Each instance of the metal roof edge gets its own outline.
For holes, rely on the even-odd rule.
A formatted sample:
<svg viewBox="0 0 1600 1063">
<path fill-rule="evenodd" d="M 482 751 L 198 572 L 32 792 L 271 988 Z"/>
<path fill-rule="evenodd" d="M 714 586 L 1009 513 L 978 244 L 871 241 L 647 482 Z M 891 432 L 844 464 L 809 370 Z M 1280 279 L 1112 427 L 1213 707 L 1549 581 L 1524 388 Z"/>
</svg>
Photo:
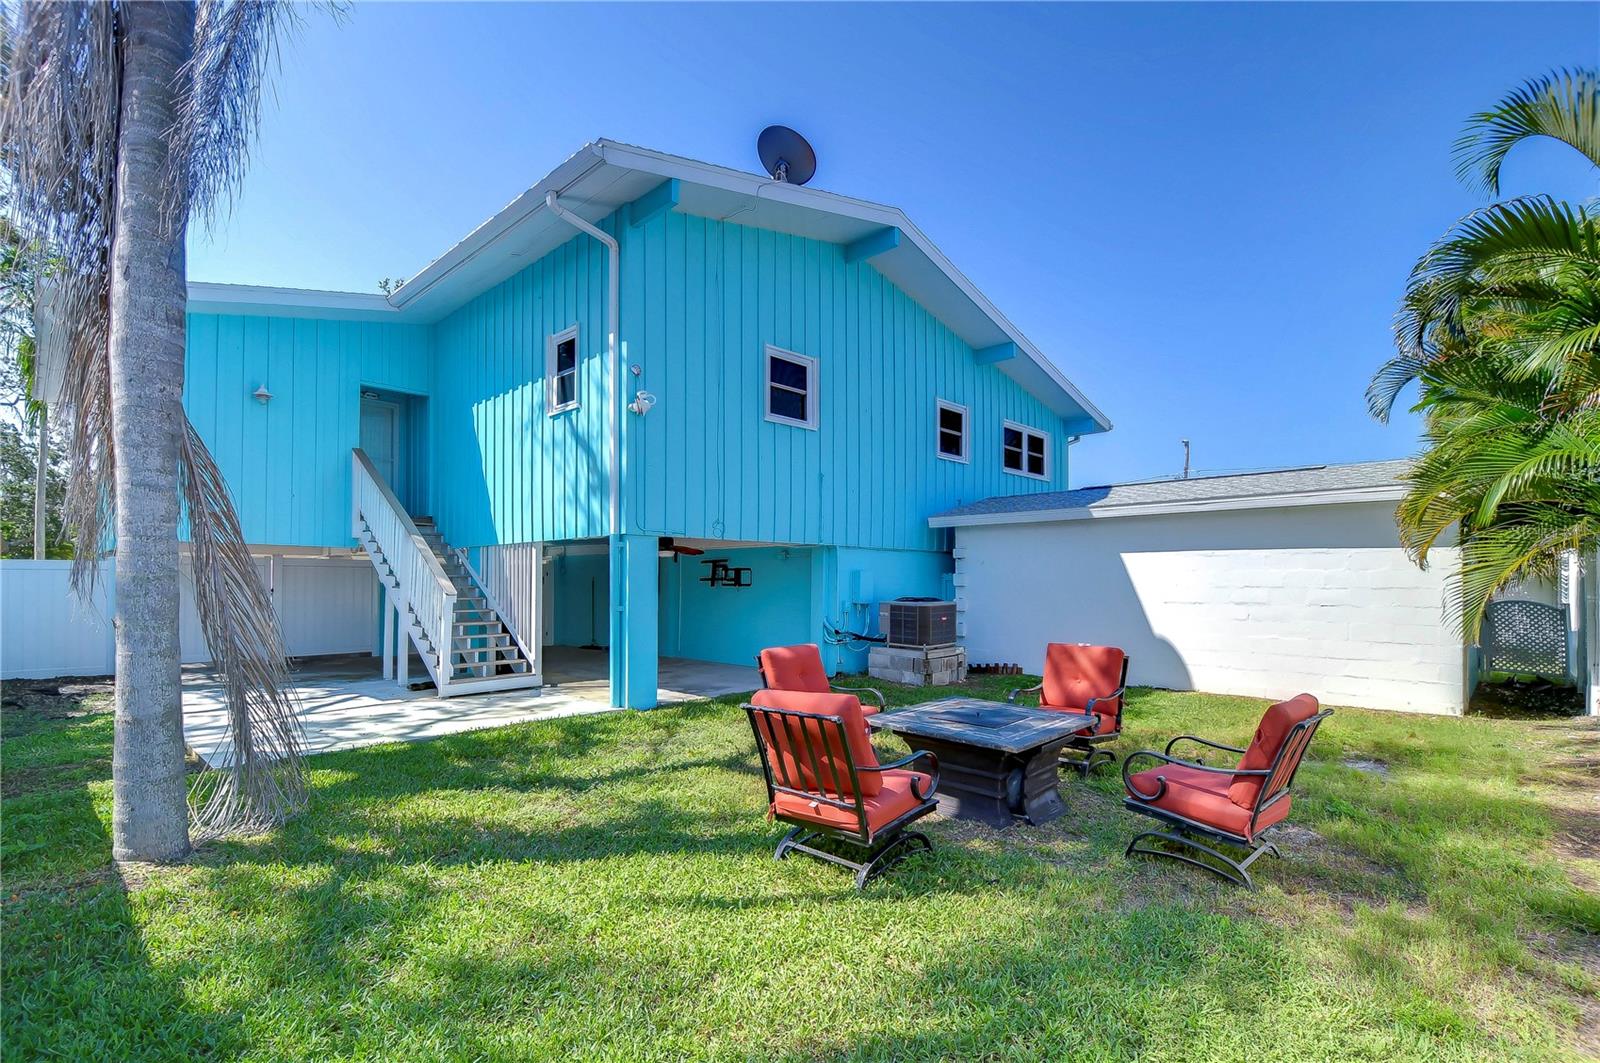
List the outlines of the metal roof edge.
<svg viewBox="0 0 1600 1063">
<path fill-rule="evenodd" d="M 1275 508 L 1293 508 L 1366 502 L 1399 501 L 1405 493 L 1405 484 L 1316 491 L 1224 497 L 1176 501 L 1129 503 L 1120 505 L 1074 507 L 978 514 L 939 514 L 928 518 L 929 527 L 936 528 L 1031 523 L 1048 523 L 1095 519 Z"/>
<path fill-rule="evenodd" d="M 377 320 L 391 320 L 400 313 L 383 294 L 212 282 L 190 281 L 187 286 L 187 307 L 188 312 L 230 314 L 271 314 L 287 316 Z"/>
</svg>

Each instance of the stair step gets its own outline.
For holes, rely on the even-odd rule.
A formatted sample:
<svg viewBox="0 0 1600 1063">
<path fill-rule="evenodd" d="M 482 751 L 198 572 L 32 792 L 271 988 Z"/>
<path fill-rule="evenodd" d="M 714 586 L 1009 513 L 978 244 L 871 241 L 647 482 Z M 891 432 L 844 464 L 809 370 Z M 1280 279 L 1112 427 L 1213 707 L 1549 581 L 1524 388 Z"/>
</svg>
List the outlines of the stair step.
<svg viewBox="0 0 1600 1063">
<path fill-rule="evenodd" d="M 447 543 L 430 516 L 412 517 L 417 532 L 455 592 L 454 610 L 449 619 L 448 646 L 441 652 L 423 628 L 416 608 L 408 601 L 405 628 L 406 639 L 417 646 L 438 676 L 448 675 L 451 686 L 460 683 L 464 692 L 476 684 L 488 689 L 509 689 L 530 685 L 534 677 L 533 663 L 523 653 L 504 621 L 491 606 L 464 557 Z M 393 593 L 399 588 L 398 574 L 365 520 L 357 536 L 386 587 Z"/>
<path fill-rule="evenodd" d="M 515 642 L 508 630 L 496 632 L 455 634 L 451 636 L 451 643 L 453 648 L 469 649 L 495 647 L 505 648 L 515 646 Z"/>
<path fill-rule="evenodd" d="M 493 678 L 501 674 L 501 667 L 508 667 L 507 675 L 529 675 L 531 671 L 525 659 L 514 662 L 504 662 L 465 666 L 458 666 L 452 670 L 451 677 L 452 681 L 459 679 Z"/>
<path fill-rule="evenodd" d="M 477 663 L 481 663 L 486 658 L 491 661 L 504 660 L 508 663 L 513 660 L 521 659 L 520 650 L 517 646 L 498 646 L 500 647 L 466 648 L 453 647 L 451 651 L 453 657 L 461 659 L 462 663 L 474 663 L 471 659 L 477 659 Z"/>
</svg>

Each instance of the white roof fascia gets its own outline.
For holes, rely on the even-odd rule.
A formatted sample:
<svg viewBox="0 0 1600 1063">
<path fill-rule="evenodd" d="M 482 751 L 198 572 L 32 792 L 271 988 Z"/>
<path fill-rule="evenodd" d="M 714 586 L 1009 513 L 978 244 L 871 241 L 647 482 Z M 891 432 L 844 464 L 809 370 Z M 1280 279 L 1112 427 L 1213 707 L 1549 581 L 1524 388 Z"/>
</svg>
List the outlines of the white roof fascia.
<svg viewBox="0 0 1600 1063">
<path fill-rule="evenodd" d="M 277 316 L 389 320 L 397 317 L 399 312 L 383 294 L 318 290 L 205 282 L 190 282 L 187 291 L 187 308 L 190 312 L 230 314 L 271 314 Z"/>
<path fill-rule="evenodd" d="M 397 308 L 402 309 L 451 275 L 457 269 L 488 248 L 534 214 L 547 209 L 545 201 L 547 193 L 554 191 L 559 196 L 569 187 L 606 162 L 597 142 L 585 145 L 539 182 L 518 196 L 438 258 L 432 261 L 396 291 L 389 301 Z"/>
<path fill-rule="evenodd" d="M 1074 521 L 1078 520 L 1263 509 L 1290 508 L 1370 502 L 1398 502 L 1405 494 L 1406 487 L 1399 484 L 1336 490 L 1162 502 L 1131 503 L 1111 506 L 1092 506 L 980 514 L 929 517 L 929 526 L 935 528 Z"/>
</svg>

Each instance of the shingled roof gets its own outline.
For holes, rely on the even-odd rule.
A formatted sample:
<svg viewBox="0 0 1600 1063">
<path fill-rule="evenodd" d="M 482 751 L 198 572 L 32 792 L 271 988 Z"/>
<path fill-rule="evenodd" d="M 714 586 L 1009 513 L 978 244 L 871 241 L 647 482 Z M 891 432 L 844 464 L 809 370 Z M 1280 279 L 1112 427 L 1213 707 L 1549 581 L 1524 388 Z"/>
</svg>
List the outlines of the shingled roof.
<svg viewBox="0 0 1600 1063">
<path fill-rule="evenodd" d="M 929 518 L 932 527 L 1059 520 L 1222 509 L 1263 508 L 1398 499 L 1405 489 L 1400 477 L 1412 466 L 1410 458 L 1378 462 L 1309 466 L 1238 474 L 1154 480 L 1080 488 L 1068 491 L 992 497 L 952 509 Z"/>
</svg>

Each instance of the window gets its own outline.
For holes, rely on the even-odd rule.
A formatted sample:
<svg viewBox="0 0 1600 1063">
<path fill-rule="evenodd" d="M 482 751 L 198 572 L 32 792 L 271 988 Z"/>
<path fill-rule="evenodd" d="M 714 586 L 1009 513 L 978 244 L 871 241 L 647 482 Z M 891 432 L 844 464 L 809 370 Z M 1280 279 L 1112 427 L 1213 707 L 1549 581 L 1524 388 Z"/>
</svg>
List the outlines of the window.
<svg viewBox="0 0 1600 1063">
<path fill-rule="evenodd" d="M 940 399 L 936 401 L 937 433 L 937 453 L 940 458 L 961 462 L 968 461 L 967 440 L 967 412 L 966 407 Z"/>
<path fill-rule="evenodd" d="M 1041 479 L 1048 478 L 1048 436 L 1044 433 L 1010 421 L 1005 421 L 1002 430 L 1002 449 L 1003 467 L 1009 472 Z"/>
<path fill-rule="evenodd" d="M 814 359 L 768 345 L 765 349 L 766 373 L 765 418 L 771 421 L 815 430 L 817 424 L 816 396 L 817 363 Z"/>
<path fill-rule="evenodd" d="M 553 414 L 577 407 L 579 403 L 579 392 L 578 327 L 575 325 L 550 337 L 547 347 L 547 360 L 546 373 L 548 389 L 548 413 Z"/>
</svg>

